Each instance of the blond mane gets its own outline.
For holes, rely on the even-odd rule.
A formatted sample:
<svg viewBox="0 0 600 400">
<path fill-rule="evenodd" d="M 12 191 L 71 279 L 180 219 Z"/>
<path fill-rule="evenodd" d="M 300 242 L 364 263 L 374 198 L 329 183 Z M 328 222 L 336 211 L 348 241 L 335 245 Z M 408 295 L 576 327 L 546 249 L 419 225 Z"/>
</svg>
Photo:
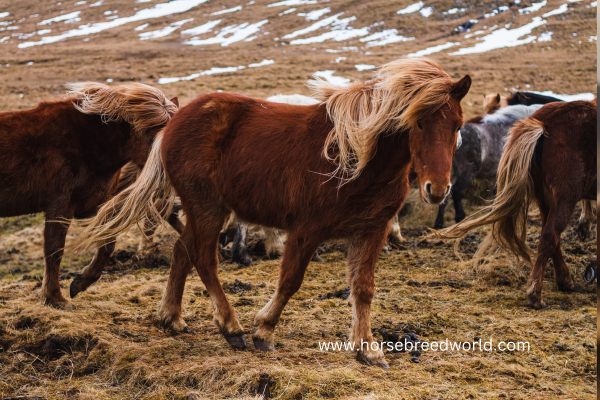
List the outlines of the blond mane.
<svg viewBox="0 0 600 400">
<path fill-rule="evenodd" d="M 159 90 L 150 86 L 134 82 L 121 85 L 111 86 L 95 82 L 67 83 L 68 94 L 75 96 L 73 103 L 76 109 L 85 114 L 97 114 L 102 116 L 104 122 L 119 122 L 123 121 L 129 123 L 137 133 L 142 134 L 151 128 L 165 125 L 177 110 L 177 106 L 172 102 Z"/>
<path fill-rule="evenodd" d="M 335 125 L 327 137 L 323 153 L 325 158 L 334 162 L 337 166 L 332 175 L 340 178 L 341 185 L 357 178 L 375 154 L 379 136 L 385 132 L 393 132 L 414 129 L 419 119 L 436 111 L 450 101 L 453 81 L 438 63 L 427 59 L 401 59 L 386 64 L 378 70 L 373 80 L 364 82 L 358 81 L 347 87 L 336 86 L 316 77 L 309 85 L 314 90 L 314 97 L 326 103 L 327 113 Z M 330 149 L 335 149 L 333 158 L 330 154 Z"/>
</svg>

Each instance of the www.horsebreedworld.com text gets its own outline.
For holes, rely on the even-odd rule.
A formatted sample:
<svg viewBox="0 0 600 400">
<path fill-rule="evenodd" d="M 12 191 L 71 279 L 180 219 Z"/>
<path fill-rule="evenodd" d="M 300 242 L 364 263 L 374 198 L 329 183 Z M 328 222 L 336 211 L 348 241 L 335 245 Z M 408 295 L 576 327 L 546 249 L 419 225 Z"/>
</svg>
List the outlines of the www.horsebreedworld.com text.
<svg viewBox="0 0 600 400">
<path fill-rule="evenodd" d="M 507 351 L 511 352 L 516 351 L 530 351 L 530 346 L 529 342 L 500 341 L 495 345 L 492 338 L 485 342 L 481 339 L 471 342 L 458 342 L 446 340 L 428 342 L 424 341 L 416 343 L 409 341 L 387 342 L 383 341 L 379 342 L 365 342 L 361 339 L 360 345 L 354 342 L 344 342 L 340 341 L 332 342 L 318 342 L 320 351 L 349 351 L 370 350 L 375 351 L 379 350 L 396 351 L 411 351 L 417 349 L 422 351 L 445 352 L 472 351 L 488 352 L 497 351 L 503 352 Z"/>
</svg>

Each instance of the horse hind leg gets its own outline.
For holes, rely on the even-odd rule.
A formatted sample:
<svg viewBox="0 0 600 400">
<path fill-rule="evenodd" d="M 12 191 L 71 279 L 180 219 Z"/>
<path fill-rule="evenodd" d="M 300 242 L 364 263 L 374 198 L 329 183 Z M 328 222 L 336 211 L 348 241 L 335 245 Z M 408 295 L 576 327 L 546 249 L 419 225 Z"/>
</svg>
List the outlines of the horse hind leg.
<svg viewBox="0 0 600 400">
<path fill-rule="evenodd" d="M 192 230 L 188 224 L 175 244 L 174 247 L 168 282 L 158 309 L 158 315 L 162 326 L 171 329 L 172 333 L 192 333 L 183 319 L 181 314 L 182 304 L 182 300 L 186 279 L 188 275 L 194 266 L 191 259 L 194 253 L 194 246 Z"/>
<path fill-rule="evenodd" d="M 388 240 L 392 243 L 396 245 L 400 245 L 404 240 L 401 233 L 401 227 L 400 229 L 398 214 L 395 214 L 390 221 L 390 228 L 388 236 Z"/>
<path fill-rule="evenodd" d="M 116 242 L 116 237 L 107 244 L 99 248 L 94 255 L 91 261 L 81 272 L 77 273 L 70 285 L 70 297 L 73 298 L 79 293 L 85 291 L 87 288 L 100 279 L 107 262 L 114 250 Z"/>
<path fill-rule="evenodd" d="M 283 309 L 289 300 L 299 289 L 302 283 L 305 271 L 314 253 L 320 242 L 310 238 L 294 233 L 290 233 L 287 240 L 281 265 L 277 289 L 275 294 L 264 308 L 259 311 L 256 316 L 253 324 L 258 327 L 252 337 L 255 346 L 258 350 L 265 351 L 274 351 L 274 331 L 275 327 L 279 321 Z"/>
<path fill-rule="evenodd" d="M 245 266 L 251 265 L 252 261 L 248 254 L 247 241 L 248 227 L 246 224 L 239 222 L 237 226 L 237 230 L 234 239 L 231 251 L 232 257 L 232 261 L 236 263 Z"/>
<path fill-rule="evenodd" d="M 214 308 L 213 317 L 215 323 L 228 343 L 238 348 L 246 348 L 246 342 L 244 336 L 244 331 L 237 318 L 234 309 L 228 301 L 218 277 L 218 259 L 217 252 L 219 235 L 224 223 L 230 212 L 216 193 L 202 193 L 203 204 L 190 204 L 191 210 L 187 217 L 187 225 L 193 224 L 194 248 L 195 256 L 193 260 L 199 275 L 209 294 Z"/>
<path fill-rule="evenodd" d="M 556 281 L 559 288 L 573 288 L 573 283 L 568 268 L 565 263 L 560 252 L 560 236 L 566 227 L 572 214 L 577 201 L 565 199 L 554 199 L 555 204 L 551 205 L 546 217 L 546 205 L 538 203 L 544 224 L 541 233 L 537 251 L 537 256 L 534 267 L 531 273 L 527 291 L 528 304 L 535 309 L 545 308 L 548 305 L 543 301 L 542 296 L 543 275 L 549 258 L 553 256 L 556 275 Z"/>
<path fill-rule="evenodd" d="M 594 220 L 594 214 L 590 200 L 582 200 L 582 212 L 580 216 L 576 230 L 578 236 L 581 241 L 585 241 L 589 236 L 591 231 L 591 227 Z"/>
<path fill-rule="evenodd" d="M 263 228 L 265 236 L 265 247 L 268 258 L 278 258 L 283 252 L 284 246 L 278 233 L 276 229 L 270 228 Z"/>
</svg>

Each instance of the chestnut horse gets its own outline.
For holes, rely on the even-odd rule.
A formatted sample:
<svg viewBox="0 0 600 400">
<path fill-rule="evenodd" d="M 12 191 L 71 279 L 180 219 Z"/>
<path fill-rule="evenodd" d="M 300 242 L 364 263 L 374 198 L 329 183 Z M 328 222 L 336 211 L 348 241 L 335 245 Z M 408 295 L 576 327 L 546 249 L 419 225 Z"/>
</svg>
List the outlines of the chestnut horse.
<svg viewBox="0 0 600 400">
<path fill-rule="evenodd" d="M 86 228 L 73 248 L 105 243 L 143 218 L 150 216 L 157 222 L 160 215 L 154 204 L 158 200 L 173 200 L 178 193 L 187 219 L 185 230 L 175 245 L 169 280 L 159 310 L 162 322 L 177 331 L 188 329 L 181 316 L 181 302 L 186 278 L 194 264 L 213 302 L 215 322 L 228 342 L 237 347 L 246 347 L 243 329 L 218 280 L 217 242 L 224 222 L 233 210 L 244 222 L 285 230 L 288 234 L 275 295 L 255 317 L 254 347 L 263 351 L 274 351 L 274 329 L 287 302 L 300 287 L 310 259 L 321 242 L 333 239 L 349 239 L 348 273 L 353 311 L 350 340 L 356 344 L 358 360 L 387 367 L 383 352 L 373 346 L 370 318 L 370 305 L 373 297 L 375 264 L 386 239 L 390 219 L 398 212 L 408 192 L 408 175 L 412 165 L 417 174 L 422 197 L 427 203 L 438 204 L 450 193 L 450 171 L 462 118 L 461 100 L 470 88 L 471 80 L 468 75 L 454 82 L 438 63 L 424 59 L 401 59 L 384 65 L 373 80 L 340 88 L 320 80 L 311 84 L 321 103 L 310 106 L 295 106 L 224 93 L 214 93 L 201 96 L 179 111 L 156 139 L 149 160 L 135 184 L 106 203 L 94 218 L 85 222 Z"/>
<path fill-rule="evenodd" d="M 45 213 L 44 245 L 45 265 L 41 294 L 45 304 L 61 308 L 70 308 L 59 287 L 59 271 L 68 225 L 58 220 L 89 217 L 97 211 L 99 205 L 107 201 L 117 189 L 120 169 L 130 160 L 142 169 L 145 163 L 155 136 L 177 110 L 176 104 L 166 99 L 162 92 L 149 86 L 136 83 L 111 87 L 100 83 L 87 82 L 70 84 L 71 95 L 60 100 L 41 102 L 34 110 L 0 113 L 0 218 L 41 212 Z M 98 249 L 86 271 L 103 267 L 114 248 L 114 240 Z"/>
<path fill-rule="evenodd" d="M 476 261 L 489 250 L 501 246 L 531 264 L 530 251 L 526 243 L 528 210 L 531 202 L 535 200 L 539 208 L 543 226 L 537 250 L 537 257 L 531 273 L 527 291 L 528 305 L 537 309 L 547 307 L 542 298 L 543 275 L 549 258 L 553 259 L 558 289 L 571 292 L 575 288 L 568 268 L 563 258 L 560 246 L 560 236 L 566 227 L 578 201 L 582 199 L 592 200 L 596 198 L 597 156 L 596 145 L 596 129 L 597 105 L 595 101 L 556 102 L 545 105 L 527 119 L 517 122 L 512 129 L 498 169 L 497 186 L 498 192 L 493 204 L 456 225 L 436 233 L 442 238 L 462 238 L 474 229 L 490 224 L 491 232 L 480 247 L 475 257 Z M 483 212 L 489 212 L 478 218 L 473 218 Z"/>
</svg>

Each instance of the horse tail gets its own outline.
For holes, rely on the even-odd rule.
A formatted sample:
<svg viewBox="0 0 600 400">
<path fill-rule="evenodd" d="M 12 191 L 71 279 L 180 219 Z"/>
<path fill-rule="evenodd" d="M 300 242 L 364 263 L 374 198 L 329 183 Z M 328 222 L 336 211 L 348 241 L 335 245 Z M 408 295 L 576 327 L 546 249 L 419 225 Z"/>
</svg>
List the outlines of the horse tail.
<svg viewBox="0 0 600 400">
<path fill-rule="evenodd" d="M 77 251 L 92 246 L 100 246 L 114 241 L 117 235 L 124 233 L 135 224 L 139 225 L 141 221 L 145 219 L 140 231 L 144 232 L 151 227 L 156 227 L 162 224 L 163 220 L 171 214 L 176 200 L 176 193 L 167 176 L 162 162 L 161 147 L 164 132 L 160 130 L 155 139 L 149 157 L 137 180 L 130 186 L 124 189 L 101 207 L 94 217 L 80 221 L 76 224 L 85 228 L 79 236 L 67 249 Z"/>
<path fill-rule="evenodd" d="M 494 250 L 500 246 L 531 264 L 530 249 L 526 243 L 527 225 L 527 218 L 529 207 L 534 197 L 534 184 L 530 173 L 531 163 L 538 140 L 544 135 L 545 131 L 543 123 L 533 118 L 528 118 L 517 122 L 512 128 L 498 167 L 497 184 L 497 194 L 493 203 L 459 223 L 453 226 L 435 233 L 438 237 L 446 239 L 461 239 L 470 232 L 485 225 L 491 225 L 491 231 L 481 244 L 475 255 L 476 264 L 486 252 Z"/>
</svg>

